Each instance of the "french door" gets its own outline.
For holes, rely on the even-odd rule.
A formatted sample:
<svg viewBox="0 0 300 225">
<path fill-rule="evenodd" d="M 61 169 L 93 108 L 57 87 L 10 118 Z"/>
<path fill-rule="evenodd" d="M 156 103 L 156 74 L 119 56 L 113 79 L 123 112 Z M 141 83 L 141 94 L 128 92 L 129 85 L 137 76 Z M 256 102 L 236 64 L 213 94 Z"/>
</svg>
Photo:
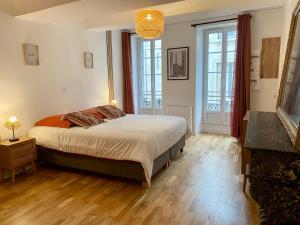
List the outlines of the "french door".
<svg viewBox="0 0 300 225">
<path fill-rule="evenodd" d="M 138 59 L 139 57 L 139 113 L 144 114 L 161 114 L 162 110 L 162 64 L 161 43 L 161 39 L 151 40 L 147 40 L 141 39 L 139 42 Z"/>
<path fill-rule="evenodd" d="M 206 30 L 205 34 L 204 43 L 205 48 L 204 53 L 204 93 L 203 122 L 207 124 L 213 124 L 216 126 L 220 126 L 229 131 L 231 108 L 233 93 L 234 76 L 236 51 L 236 26 L 232 27 L 227 27 L 219 29 L 214 29 Z"/>
</svg>

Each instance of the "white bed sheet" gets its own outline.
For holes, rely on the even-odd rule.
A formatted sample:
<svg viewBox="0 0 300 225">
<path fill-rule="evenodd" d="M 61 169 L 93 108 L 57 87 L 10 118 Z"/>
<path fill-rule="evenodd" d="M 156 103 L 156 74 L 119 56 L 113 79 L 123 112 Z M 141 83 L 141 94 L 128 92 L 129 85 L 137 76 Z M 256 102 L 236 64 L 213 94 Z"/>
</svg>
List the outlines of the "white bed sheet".
<svg viewBox="0 0 300 225">
<path fill-rule="evenodd" d="M 109 121 L 87 129 L 80 127 L 74 127 L 69 129 L 49 127 L 34 127 L 29 132 L 29 136 L 36 138 L 37 144 L 44 147 L 70 153 L 73 153 L 108 159 L 137 161 L 141 163 L 144 169 L 147 182 L 150 184 L 153 165 L 155 159 L 175 144 L 186 132 L 186 122 L 184 118 L 171 116 L 149 115 L 127 115 L 127 116 Z"/>
</svg>

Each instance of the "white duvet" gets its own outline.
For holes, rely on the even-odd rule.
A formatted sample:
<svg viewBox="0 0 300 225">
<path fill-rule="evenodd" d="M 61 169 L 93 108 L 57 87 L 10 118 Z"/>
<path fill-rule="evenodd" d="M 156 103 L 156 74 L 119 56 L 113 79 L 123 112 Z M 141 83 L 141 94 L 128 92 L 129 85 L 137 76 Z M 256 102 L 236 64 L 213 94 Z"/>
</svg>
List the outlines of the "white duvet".
<svg viewBox="0 0 300 225">
<path fill-rule="evenodd" d="M 186 122 L 184 118 L 171 116 L 135 115 L 127 115 L 127 116 L 109 121 L 87 129 L 80 127 L 73 127 L 69 129 L 49 127 L 34 127 L 29 132 L 29 136 L 36 138 L 37 144 L 44 147 L 70 153 L 74 153 L 96 157 L 119 160 L 127 160 L 140 162 L 144 169 L 147 182 L 150 184 L 153 165 L 155 159 L 175 144 L 186 132 Z"/>
</svg>

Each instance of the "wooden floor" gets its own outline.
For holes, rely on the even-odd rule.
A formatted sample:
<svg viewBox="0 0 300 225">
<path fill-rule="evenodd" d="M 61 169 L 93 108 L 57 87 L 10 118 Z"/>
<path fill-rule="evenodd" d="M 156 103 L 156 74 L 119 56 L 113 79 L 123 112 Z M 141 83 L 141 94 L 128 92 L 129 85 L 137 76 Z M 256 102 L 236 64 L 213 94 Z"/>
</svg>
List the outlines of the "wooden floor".
<svg viewBox="0 0 300 225">
<path fill-rule="evenodd" d="M 146 190 L 142 188 L 140 183 L 132 181 L 59 168 L 39 168 L 37 176 L 33 176 L 29 173 L 17 176 L 16 184 L 12 186 L 8 180 L 0 184 L 0 224 L 27 225 L 68 224 L 140 224 L 197 225 L 254 225 L 259 224 L 257 220 L 258 214 L 258 207 L 249 196 L 244 195 L 241 190 L 242 186 L 242 178 L 239 174 L 240 169 L 239 156 L 240 150 L 232 138 L 208 135 L 202 135 L 189 138 L 184 154 L 179 154 L 168 169 L 164 168 L 152 181 L 151 189 Z"/>
</svg>

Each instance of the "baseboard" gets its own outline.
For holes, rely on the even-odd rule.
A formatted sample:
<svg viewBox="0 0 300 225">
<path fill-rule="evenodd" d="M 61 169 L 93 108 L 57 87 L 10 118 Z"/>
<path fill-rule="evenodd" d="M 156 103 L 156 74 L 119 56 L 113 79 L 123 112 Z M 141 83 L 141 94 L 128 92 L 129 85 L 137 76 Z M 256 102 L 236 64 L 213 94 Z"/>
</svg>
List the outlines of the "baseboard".
<svg viewBox="0 0 300 225">
<path fill-rule="evenodd" d="M 202 126 L 201 133 L 208 133 L 215 134 L 230 135 L 230 126 L 223 126 L 211 124 L 203 124 Z"/>
</svg>

